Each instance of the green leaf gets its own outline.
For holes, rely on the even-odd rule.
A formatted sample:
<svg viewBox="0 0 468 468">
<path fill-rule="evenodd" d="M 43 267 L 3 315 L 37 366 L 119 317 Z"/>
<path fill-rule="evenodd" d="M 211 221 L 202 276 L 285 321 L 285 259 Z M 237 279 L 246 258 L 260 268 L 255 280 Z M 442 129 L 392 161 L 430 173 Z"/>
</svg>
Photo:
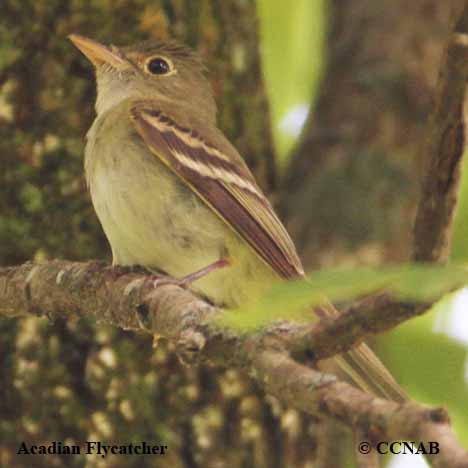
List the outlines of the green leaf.
<svg viewBox="0 0 468 468">
<path fill-rule="evenodd" d="M 385 290 L 404 300 L 415 302 L 433 301 L 439 298 L 445 293 L 468 283 L 468 269 L 462 265 L 437 266 L 406 264 L 406 265 L 383 268 L 364 268 L 349 270 L 327 270 L 314 273 L 308 279 L 279 283 L 273 286 L 265 296 L 239 309 L 226 312 L 220 320 L 224 325 L 244 330 L 261 327 L 273 321 L 285 319 L 303 321 L 311 321 L 315 319 L 310 310 L 324 301 L 324 297 L 333 302 L 338 302 L 352 300 L 377 291 Z"/>
</svg>

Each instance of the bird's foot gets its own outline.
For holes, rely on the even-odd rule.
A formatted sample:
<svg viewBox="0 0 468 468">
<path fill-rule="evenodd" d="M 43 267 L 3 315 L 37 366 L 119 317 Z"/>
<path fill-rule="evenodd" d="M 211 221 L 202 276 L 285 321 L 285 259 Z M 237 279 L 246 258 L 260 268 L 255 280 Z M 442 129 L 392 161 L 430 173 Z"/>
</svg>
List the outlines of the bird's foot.
<svg viewBox="0 0 468 468">
<path fill-rule="evenodd" d="M 181 287 L 186 287 L 190 285 L 197 280 L 203 277 L 212 272 L 230 265 L 229 259 L 221 259 L 195 272 L 183 277 L 179 279 L 165 276 L 166 277 L 159 277 L 154 280 L 153 285 L 155 288 L 160 286 L 167 285 L 175 285 Z"/>
</svg>

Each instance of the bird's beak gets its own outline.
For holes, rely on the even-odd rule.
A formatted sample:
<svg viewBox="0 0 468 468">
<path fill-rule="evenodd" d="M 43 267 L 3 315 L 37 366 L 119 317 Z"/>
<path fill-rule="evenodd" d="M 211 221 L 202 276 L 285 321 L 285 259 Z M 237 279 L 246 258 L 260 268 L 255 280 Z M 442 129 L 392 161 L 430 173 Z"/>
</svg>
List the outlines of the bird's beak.
<svg viewBox="0 0 468 468">
<path fill-rule="evenodd" d="M 97 68 L 104 64 L 108 64 L 117 69 L 121 68 L 127 63 L 120 55 L 118 49 L 112 46 L 108 47 L 98 42 L 83 36 L 76 34 L 70 34 L 68 37 L 73 43 L 93 64 Z"/>
</svg>

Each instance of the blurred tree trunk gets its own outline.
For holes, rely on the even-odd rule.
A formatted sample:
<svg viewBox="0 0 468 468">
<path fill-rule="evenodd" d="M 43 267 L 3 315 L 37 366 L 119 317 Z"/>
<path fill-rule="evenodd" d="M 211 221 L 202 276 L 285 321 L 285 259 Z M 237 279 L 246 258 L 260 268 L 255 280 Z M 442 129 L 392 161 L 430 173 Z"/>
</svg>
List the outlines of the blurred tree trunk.
<svg viewBox="0 0 468 468">
<path fill-rule="evenodd" d="M 451 8 L 461 1 L 414 0 L 410 2 L 403 0 L 352 0 L 348 1 L 330 0 L 331 7 L 328 46 L 328 63 L 317 105 L 312 111 L 286 178 L 282 209 L 287 215 L 290 229 L 309 267 L 317 267 L 321 265 L 393 262 L 407 259 L 411 242 L 411 230 L 424 162 L 421 146 L 425 137 L 424 132 L 444 43 L 448 31 Z"/>
</svg>

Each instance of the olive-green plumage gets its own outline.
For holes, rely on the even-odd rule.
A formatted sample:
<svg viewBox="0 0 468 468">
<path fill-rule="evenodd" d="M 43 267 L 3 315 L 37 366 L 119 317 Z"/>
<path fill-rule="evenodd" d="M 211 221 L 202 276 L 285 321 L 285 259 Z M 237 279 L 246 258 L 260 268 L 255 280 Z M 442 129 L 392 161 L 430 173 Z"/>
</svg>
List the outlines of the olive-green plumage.
<svg viewBox="0 0 468 468">
<path fill-rule="evenodd" d="M 302 266 L 293 243 L 241 157 L 216 126 L 216 107 L 210 86 L 204 75 L 204 67 L 195 53 L 188 48 L 173 42 L 166 43 L 148 42 L 125 48 L 107 47 L 84 37 L 74 35 L 70 38 L 95 65 L 97 81 L 96 119 L 88 133 L 85 160 L 86 175 L 94 206 L 112 249 L 114 263 L 124 265 L 139 264 L 151 269 L 161 270 L 176 278 L 184 277 L 222 259 L 228 260 L 229 265 L 212 271 L 193 283 L 191 287 L 217 304 L 235 307 L 262 294 L 276 281 L 304 276 Z M 403 400 L 405 396 L 389 373 L 364 344 L 356 349 L 337 358 L 338 363 L 346 370 L 358 385 L 379 395 L 397 400 Z M 330 314 L 337 313 L 331 306 L 324 306 L 319 312 Z"/>
</svg>

